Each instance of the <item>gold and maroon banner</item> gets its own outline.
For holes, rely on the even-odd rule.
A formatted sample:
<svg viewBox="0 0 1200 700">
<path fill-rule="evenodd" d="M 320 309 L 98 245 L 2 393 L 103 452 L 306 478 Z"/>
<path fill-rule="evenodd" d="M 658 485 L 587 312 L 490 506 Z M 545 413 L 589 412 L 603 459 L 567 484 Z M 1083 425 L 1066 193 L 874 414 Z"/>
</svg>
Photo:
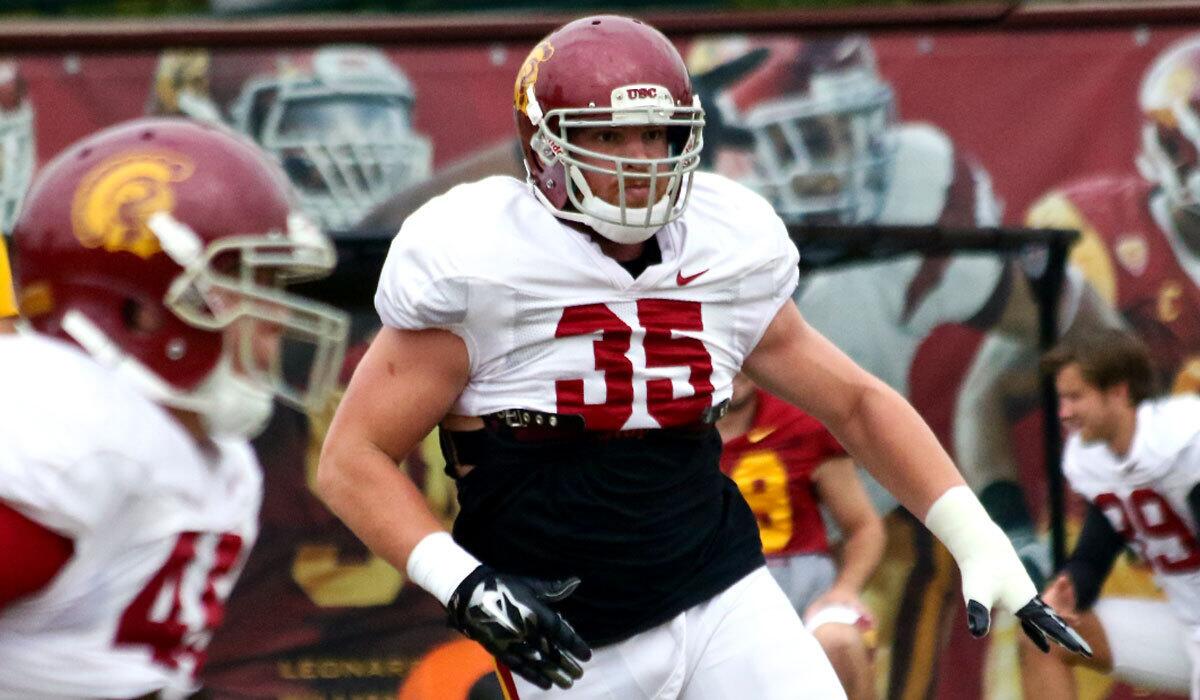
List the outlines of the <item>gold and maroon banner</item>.
<svg viewBox="0 0 1200 700">
<path fill-rule="evenodd" d="M 1072 269 L 1153 343 L 1166 376 L 1181 391 L 1200 385 L 1200 242 L 1177 233 L 1155 204 L 1171 180 L 1162 163 L 1170 163 L 1181 188 L 1200 157 L 1200 61 L 1200 27 L 1112 25 L 1075 29 L 905 31 L 894 28 L 874 36 L 809 38 L 799 34 L 691 36 L 678 41 L 708 112 L 705 165 L 760 189 L 793 222 L 1078 228 L 1085 232 Z M 308 47 L 46 52 L 0 58 L 0 226 L 9 227 L 31 173 L 74 140 L 116 122 L 148 114 L 177 115 L 223 124 L 256 141 L 284 166 L 306 211 L 344 242 L 390 237 L 413 207 L 455 183 L 497 173 L 523 177 L 513 117 L 514 83 L 533 42 L 477 41 L 416 46 L 317 44 Z M 328 415 L 304 416 L 281 410 L 257 444 L 267 473 L 262 535 L 232 596 L 224 626 L 211 645 L 204 678 L 213 697 L 380 698 L 485 697 L 488 660 L 455 639 L 438 604 L 365 549 L 309 490 Z M 932 258 L 880 272 L 862 297 L 876 314 L 838 292 L 823 308 L 821 272 L 806 282 L 806 312 L 868 349 L 854 356 L 907 394 L 952 449 L 963 384 L 984 338 L 1013 291 L 1003 259 L 972 267 Z M 969 640 L 952 562 L 924 531 L 897 512 L 890 515 L 889 557 L 868 596 L 882 623 L 877 660 L 881 698 L 1019 698 L 1014 628 L 1000 623 L 989 643 Z M 1013 409 L 993 428 L 1015 439 L 1019 476 L 1037 518 L 1046 499 L 1037 415 Z M 445 475 L 435 436 L 404 464 L 448 523 L 454 512 L 453 485 Z M 376 326 L 369 293 L 351 299 L 360 351 Z M 801 164 L 850 162 L 859 170 L 800 171 Z M 1162 91 L 1183 97 L 1164 109 Z M 887 333 L 868 330 L 870 323 L 891 324 Z"/>
</svg>

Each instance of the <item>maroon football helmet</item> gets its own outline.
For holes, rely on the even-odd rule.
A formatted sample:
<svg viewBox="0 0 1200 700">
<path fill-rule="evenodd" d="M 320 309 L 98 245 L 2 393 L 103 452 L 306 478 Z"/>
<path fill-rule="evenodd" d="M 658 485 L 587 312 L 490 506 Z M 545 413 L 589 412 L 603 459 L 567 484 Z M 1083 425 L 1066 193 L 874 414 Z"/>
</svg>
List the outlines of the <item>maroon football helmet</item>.
<svg viewBox="0 0 1200 700">
<path fill-rule="evenodd" d="M 75 342 L 102 362 L 132 376 L 154 401 L 202 414 L 215 432 L 251 432 L 246 424 L 265 420 L 273 395 L 303 407 L 318 404 L 333 385 L 344 349 L 347 321 L 343 313 L 281 290 L 282 283 L 323 276 L 332 269 L 336 257 L 330 241 L 293 209 L 288 179 L 253 143 L 222 127 L 174 118 L 144 118 L 111 127 L 74 144 L 48 163 L 34 181 L 12 235 L 22 315 L 39 331 Z M 284 373 L 276 353 L 266 361 L 259 345 L 265 334 L 294 349 L 304 357 L 304 369 Z"/>
<path fill-rule="evenodd" d="M 570 22 L 544 38 L 531 52 L 519 72 L 514 89 L 515 117 L 529 179 L 539 199 L 558 217 L 587 224 L 601 234 L 622 244 L 643 241 L 684 212 L 702 144 L 703 110 L 693 92 L 687 70 L 676 48 L 658 31 L 638 20 L 616 16 L 593 16 Z M 602 154 L 579 147 L 571 142 L 572 129 L 589 127 L 659 125 L 666 127 L 670 149 L 667 158 L 628 158 Z M 592 193 L 584 177 L 584 169 L 615 176 L 621 184 L 619 203 L 607 203 Z M 639 208 L 625 206 L 625 184 L 634 180 L 649 181 L 651 205 Z"/>
</svg>

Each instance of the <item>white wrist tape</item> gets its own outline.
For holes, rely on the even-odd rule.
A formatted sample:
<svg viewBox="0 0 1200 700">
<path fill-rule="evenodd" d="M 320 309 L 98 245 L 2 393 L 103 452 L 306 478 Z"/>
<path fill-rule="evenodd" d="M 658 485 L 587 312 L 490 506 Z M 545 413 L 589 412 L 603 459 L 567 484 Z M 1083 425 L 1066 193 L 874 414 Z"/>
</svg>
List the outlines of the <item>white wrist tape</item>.
<svg viewBox="0 0 1200 700">
<path fill-rule="evenodd" d="M 460 583 L 476 568 L 480 565 L 479 561 L 456 543 L 448 532 L 440 531 L 427 535 L 413 549 L 406 564 L 406 569 L 409 579 L 433 595 L 445 606 Z"/>
<path fill-rule="evenodd" d="M 1035 596 L 1037 592 L 1006 535 L 990 518 L 979 501 L 967 486 L 955 486 L 943 493 L 930 508 L 925 519 L 925 525 L 950 551 L 961 571 L 965 598 L 974 599 L 990 608 L 997 600 L 1008 610 L 1015 611 Z"/>
</svg>

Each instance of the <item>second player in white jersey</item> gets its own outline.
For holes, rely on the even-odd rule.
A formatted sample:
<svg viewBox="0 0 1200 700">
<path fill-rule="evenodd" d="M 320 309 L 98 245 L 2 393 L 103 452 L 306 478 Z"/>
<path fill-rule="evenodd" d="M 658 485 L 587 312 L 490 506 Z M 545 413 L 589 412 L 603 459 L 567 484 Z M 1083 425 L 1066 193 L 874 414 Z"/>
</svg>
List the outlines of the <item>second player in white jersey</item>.
<svg viewBox="0 0 1200 700">
<path fill-rule="evenodd" d="M 1192 700 L 1200 700 L 1200 445 L 1200 397 L 1189 395 L 1155 399 L 1154 371 L 1146 345 L 1133 334 L 1113 329 L 1073 333 L 1043 359 L 1043 367 L 1054 376 L 1059 399 L 1059 416 L 1071 434 L 1064 451 L 1063 471 L 1072 489 L 1084 497 L 1088 504 L 1082 530 L 1060 575 L 1044 590 L 1044 600 L 1077 624 L 1098 653 L 1087 665 L 1141 686 L 1171 692 L 1191 692 Z M 1098 595 L 1119 554 L 1128 547 L 1150 566 L 1167 602 Z M 1074 677 L 1065 664 L 1073 660 L 1034 655 L 1023 649 L 1025 696 L 1050 699 L 1075 697 Z"/>
<path fill-rule="evenodd" d="M 45 337 L 16 335 L 0 338 L 0 380 L 6 399 L 0 403 L 0 501 L 73 541 L 75 554 L 47 587 L 0 610 L 0 697 L 135 697 L 161 690 L 169 696 L 190 692 L 212 631 L 220 621 L 224 602 L 255 539 L 262 484 L 257 462 L 245 439 L 215 439 L 205 452 L 171 416 L 78 349 Z"/>
<path fill-rule="evenodd" d="M 1137 407 L 1136 429 L 1129 454 L 1117 455 L 1103 442 L 1085 443 L 1077 432 L 1068 439 L 1062 469 L 1072 488 L 1104 511 L 1114 530 L 1123 536 L 1153 569 L 1156 578 L 1181 622 L 1195 629 L 1196 638 L 1200 637 L 1200 531 L 1188 499 L 1200 484 L 1200 397 L 1188 395 L 1144 402 Z"/>
</svg>

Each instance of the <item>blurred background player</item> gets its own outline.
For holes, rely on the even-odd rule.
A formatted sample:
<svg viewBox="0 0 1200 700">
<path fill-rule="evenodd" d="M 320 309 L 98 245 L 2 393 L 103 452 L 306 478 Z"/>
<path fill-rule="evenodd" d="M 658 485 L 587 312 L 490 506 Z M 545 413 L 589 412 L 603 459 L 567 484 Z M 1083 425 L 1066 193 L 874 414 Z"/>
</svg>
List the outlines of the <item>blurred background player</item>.
<svg viewBox="0 0 1200 700">
<path fill-rule="evenodd" d="M 1054 378 L 1059 400 L 1059 415 L 1069 434 L 1062 467 L 1071 488 L 1082 495 L 1088 504 L 1082 532 L 1062 572 L 1044 593 L 1044 599 L 1086 636 L 1096 654 L 1083 663 L 1143 688 L 1182 693 L 1200 700 L 1200 477 L 1200 397 L 1190 395 L 1155 399 L 1155 372 L 1146 346 L 1133 334 L 1113 329 L 1080 333 L 1048 353 L 1042 364 Z M 1024 696 L 1049 700 L 1072 700 L 1078 696 L 1068 663 L 1076 662 L 1056 653 L 1045 656 L 1022 644 Z M 1134 547 L 1153 570 L 1155 579 L 1166 593 L 1167 601 L 1097 596 L 1116 559 L 1126 546 Z"/>
<path fill-rule="evenodd" d="M 312 495 L 317 453 L 341 390 L 325 406 L 303 411 L 281 404 L 253 445 L 264 468 L 264 490 L 259 539 L 227 604 L 225 623 L 213 640 L 202 679 L 206 688 L 219 695 L 294 696 L 347 691 L 391 696 L 422 653 L 456 634 L 445 626 L 442 607 L 373 554 Z M 288 142 L 297 147 L 276 149 L 272 155 L 286 164 L 304 209 L 335 234 L 351 228 L 361 208 L 396 188 L 406 188 L 429 170 L 429 144 L 411 128 L 414 93 L 402 71 L 381 51 L 370 47 L 328 46 L 309 51 L 263 52 L 225 52 L 194 48 L 164 50 L 159 56 L 147 112 L 179 115 L 206 122 L 229 123 L 264 144 Z M 378 322 L 366 290 L 360 297 L 346 289 L 347 270 L 339 270 L 337 277 L 306 288 L 306 292 L 337 303 L 351 312 L 351 350 L 341 372 L 348 378 Z M 454 512 L 453 485 L 445 475 L 435 432 L 401 466 L 422 486 L 434 510 L 449 521 Z M 260 620 L 265 613 L 277 621 L 265 634 Z"/>
<path fill-rule="evenodd" d="M 430 140 L 413 129 L 414 89 L 405 74 L 380 50 L 359 46 L 329 46 L 316 49 L 309 58 L 282 58 L 276 73 L 248 80 L 230 110 L 233 124 L 269 151 L 279 161 L 298 190 L 304 209 L 326 229 L 337 231 L 352 229 L 369 210 L 390 196 L 429 177 L 432 154 Z"/>
<path fill-rule="evenodd" d="M 817 420 L 756 387 L 743 373 L 734 377 L 729 413 L 717 423 L 724 444 L 720 468 L 735 481 L 757 519 L 768 568 L 829 658 L 850 700 L 867 700 L 876 696 L 871 654 L 873 617 L 858 596 L 880 559 L 884 545 L 883 525 L 858 479 L 854 463 L 834 437 Z M 841 533 L 838 563 L 834 562 L 821 511 L 826 509 Z"/>
<path fill-rule="evenodd" d="M 111 127 L 69 147 L 40 172 L 14 229 L 14 254 L 23 317 L 31 331 L 0 337 L 0 381 L 6 397 L 0 410 L 0 613 L 0 695 L 16 697 L 180 697 L 192 691 L 213 629 L 221 623 L 224 602 L 257 534 L 262 474 L 246 440 L 262 428 L 277 397 L 303 407 L 325 402 L 343 353 L 346 320 L 342 313 L 282 290 L 282 285 L 327 274 L 335 264 L 332 244 L 294 208 L 288 180 L 255 145 L 225 130 L 182 120 L 141 119 Z M 281 347 L 307 346 L 310 362 L 285 374 L 279 361 Z"/>
<path fill-rule="evenodd" d="M 768 198 L 785 221 L 793 225 L 932 225 L 961 228 L 998 226 L 1001 212 L 987 172 L 968 155 L 961 153 L 943 131 L 932 124 L 898 121 L 893 88 L 879 74 L 874 52 L 866 36 L 848 36 L 803 40 L 792 36 L 752 40 L 734 37 L 699 42 L 692 50 L 695 70 L 711 71 L 711 63 L 727 64 L 761 51 L 759 62 L 717 96 L 716 109 L 726 127 L 712 141 L 714 169 L 747 184 Z M 1012 310 L 1034 307 L 1027 285 L 1016 268 L 991 255 L 924 256 L 913 254 L 817 273 L 804 280 L 795 298 L 805 318 L 854 360 L 907 397 L 911 397 L 910 379 L 919 348 L 939 326 L 956 323 L 982 329 L 1024 318 Z M 878 581 L 866 592 L 881 615 L 881 646 L 889 663 L 889 697 L 925 694 L 935 685 L 938 632 L 917 640 L 920 629 L 945 629 L 943 617 L 954 610 L 954 569 L 948 553 L 868 474 L 862 479 L 878 512 L 886 515 L 889 546 Z"/>
</svg>

